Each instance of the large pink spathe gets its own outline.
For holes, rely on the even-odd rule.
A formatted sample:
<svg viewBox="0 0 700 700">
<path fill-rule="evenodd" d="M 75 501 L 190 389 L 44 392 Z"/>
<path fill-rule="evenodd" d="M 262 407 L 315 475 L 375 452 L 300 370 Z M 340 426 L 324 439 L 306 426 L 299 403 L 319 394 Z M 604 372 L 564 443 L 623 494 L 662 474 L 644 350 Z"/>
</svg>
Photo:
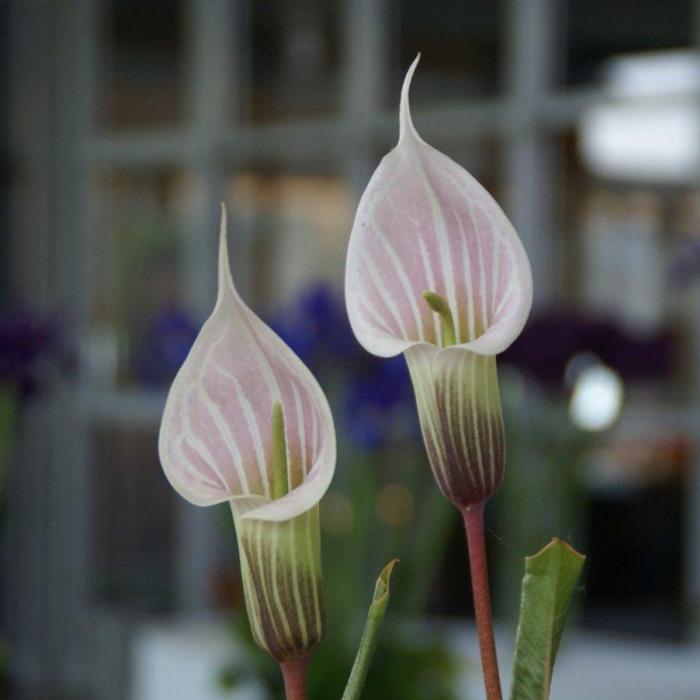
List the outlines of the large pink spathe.
<svg viewBox="0 0 700 700">
<path fill-rule="evenodd" d="M 410 83 L 419 59 L 415 60 L 405 77 L 401 98 L 399 143 L 378 166 L 360 201 L 349 244 L 346 275 L 346 299 L 350 321 L 357 338 L 368 351 L 380 356 L 393 356 L 420 342 L 439 345 L 440 331 L 439 318 L 422 299 L 423 291 L 435 292 L 446 299 L 453 314 L 458 346 L 482 355 L 494 355 L 506 349 L 522 330 L 532 304 L 532 280 L 528 258 L 514 229 L 491 195 L 464 169 L 422 140 L 412 124 L 408 96 Z"/>
<path fill-rule="evenodd" d="M 334 425 L 326 398 L 313 376 L 286 344 L 243 303 L 234 286 L 228 261 L 225 212 L 222 214 L 219 260 L 219 285 L 217 303 L 170 388 L 162 420 L 159 438 L 159 454 L 165 474 L 172 485 L 184 498 L 197 505 L 209 505 L 230 500 L 234 514 L 258 520 L 281 521 L 294 518 L 317 504 L 329 485 L 334 471 L 336 452 Z M 283 410 L 287 451 L 289 494 L 275 500 L 271 499 L 271 438 L 273 406 L 279 401 Z"/>
</svg>

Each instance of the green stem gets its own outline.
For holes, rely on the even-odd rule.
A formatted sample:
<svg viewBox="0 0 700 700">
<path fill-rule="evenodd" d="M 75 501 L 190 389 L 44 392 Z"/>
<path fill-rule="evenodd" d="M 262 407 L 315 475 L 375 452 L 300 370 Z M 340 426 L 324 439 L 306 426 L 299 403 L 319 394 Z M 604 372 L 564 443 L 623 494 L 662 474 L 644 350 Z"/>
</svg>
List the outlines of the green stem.
<svg viewBox="0 0 700 700">
<path fill-rule="evenodd" d="M 484 503 L 462 510 L 465 526 L 467 539 L 475 614 L 483 674 L 487 700 L 502 700 L 502 696 L 493 627 L 488 578 L 488 572 L 485 542 L 484 513 Z"/>
</svg>

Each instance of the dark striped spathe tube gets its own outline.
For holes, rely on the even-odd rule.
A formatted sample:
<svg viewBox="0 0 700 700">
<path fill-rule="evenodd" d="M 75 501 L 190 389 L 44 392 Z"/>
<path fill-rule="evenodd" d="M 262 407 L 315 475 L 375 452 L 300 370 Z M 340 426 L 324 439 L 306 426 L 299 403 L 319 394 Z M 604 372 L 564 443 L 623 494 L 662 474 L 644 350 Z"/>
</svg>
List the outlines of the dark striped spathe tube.
<svg viewBox="0 0 700 700">
<path fill-rule="evenodd" d="M 252 633 L 257 644 L 280 663 L 306 655 L 322 638 L 324 614 L 321 587 L 320 529 L 318 505 L 308 511 L 290 520 L 278 522 L 239 518 L 235 519 L 240 553 L 242 577 L 247 611 Z"/>
<path fill-rule="evenodd" d="M 411 348 L 405 353 L 414 388 L 421 427 L 428 457 L 437 482 L 445 497 L 460 508 L 466 508 L 482 503 L 495 494 L 503 480 L 505 472 L 505 441 L 495 357 L 480 355 L 459 347 L 440 349 L 434 346 L 422 345 Z"/>
</svg>

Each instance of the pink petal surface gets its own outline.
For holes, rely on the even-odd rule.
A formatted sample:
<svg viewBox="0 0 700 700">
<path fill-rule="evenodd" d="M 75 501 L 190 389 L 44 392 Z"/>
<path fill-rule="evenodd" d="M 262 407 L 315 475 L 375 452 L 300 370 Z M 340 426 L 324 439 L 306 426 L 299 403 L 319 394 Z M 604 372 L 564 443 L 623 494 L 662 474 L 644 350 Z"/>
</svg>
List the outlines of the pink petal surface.
<svg viewBox="0 0 700 700">
<path fill-rule="evenodd" d="M 234 286 L 228 261 L 225 214 L 222 215 L 219 261 L 219 289 L 215 310 L 206 322 L 172 385 L 166 402 L 159 435 L 159 453 L 164 472 L 174 488 L 185 498 L 196 505 L 209 505 L 230 500 L 235 514 L 248 518 L 273 521 L 287 520 L 306 511 L 318 502 L 327 489 L 334 471 L 336 452 L 334 427 L 326 398 L 314 377 L 285 343 L 244 304 Z M 283 406 L 290 492 L 277 500 L 270 499 L 271 430 L 273 405 L 277 401 Z"/>
<path fill-rule="evenodd" d="M 439 344 L 439 320 L 421 298 L 426 289 L 446 298 L 454 317 L 458 345 L 485 356 L 501 352 L 520 334 L 532 304 L 532 281 L 528 258 L 514 229 L 492 196 L 464 169 L 422 140 L 412 124 L 408 100 L 409 85 L 418 62 L 417 57 L 405 77 L 401 99 L 399 143 L 379 164 L 360 200 L 349 244 L 346 275 L 346 301 L 353 330 L 366 350 L 380 356 L 393 356 L 418 343 Z"/>
</svg>

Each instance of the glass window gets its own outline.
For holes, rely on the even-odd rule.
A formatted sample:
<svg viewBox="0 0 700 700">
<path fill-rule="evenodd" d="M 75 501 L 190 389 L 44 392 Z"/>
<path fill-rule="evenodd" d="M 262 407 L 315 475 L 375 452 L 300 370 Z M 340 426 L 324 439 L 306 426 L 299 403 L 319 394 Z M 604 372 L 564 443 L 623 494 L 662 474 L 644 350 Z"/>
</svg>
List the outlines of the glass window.
<svg viewBox="0 0 700 700">
<path fill-rule="evenodd" d="M 163 476 L 156 451 L 157 437 L 153 430 L 118 427 L 97 428 L 93 434 L 96 468 L 93 475 L 95 527 L 93 531 L 93 549 L 96 572 L 94 593 L 101 604 L 128 605 L 133 609 L 156 611 L 167 609 L 173 602 L 174 567 L 173 550 L 178 497 Z"/>
<path fill-rule="evenodd" d="M 194 318 L 188 305 L 188 295 L 183 282 L 188 257 L 184 254 L 182 233 L 183 207 L 187 201 L 189 180 L 180 173 L 171 170 L 149 171 L 111 170 L 102 173 L 97 180 L 98 202 L 91 268 L 91 322 L 87 349 L 90 378 L 94 385 L 107 389 L 118 384 L 133 383 L 149 387 L 166 387 L 184 359 L 198 328 L 198 319 Z"/>
<path fill-rule="evenodd" d="M 440 0 L 427 3 L 420 0 L 409 0 L 396 3 L 394 25 L 398 44 L 398 61 L 392 79 L 392 91 L 387 106 L 396 106 L 404 73 L 417 54 L 421 53 L 420 80 L 416 80 L 412 88 L 412 101 L 415 105 L 449 100 L 463 100 L 471 97 L 496 94 L 500 87 L 501 57 L 499 20 L 500 16 L 499 3 L 491 2 Z"/>
<path fill-rule="evenodd" d="M 98 124 L 107 130 L 171 124 L 182 120 L 184 112 L 184 34 L 182 1 L 130 2 L 126 0 L 110 0 L 104 9 L 102 31 L 105 37 L 102 50 L 102 71 L 98 80 Z"/>
<path fill-rule="evenodd" d="M 566 83 L 570 85 L 593 82 L 598 77 L 605 60 L 617 54 L 639 52 L 690 46 L 693 40 L 693 3 L 688 0 L 676 0 L 665 2 L 638 2 L 631 0 L 612 2 L 605 0 L 591 0 L 584 2 L 569 0 L 566 4 L 567 45 Z"/>
<path fill-rule="evenodd" d="M 247 287 L 247 297 L 256 304 L 259 311 L 273 311 L 311 285 L 325 282 L 342 289 L 346 248 L 354 212 L 354 194 L 341 178 L 321 173 L 282 172 L 273 170 L 252 170 L 232 176 L 227 184 L 227 200 L 232 214 L 231 229 L 231 246 L 237 246 L 236 239 L 245 239 L 247 250 L 240 256 L 233 256 L 233 269 L 242 287 Z"/>
<path fill-rule="evenodd" d="M 251 119 L 260 122 L 293 117 L 312 117 L 331 114 L 337 109 L 339 86 L 340 50 L 340 25 L 342 3 L 311 0 L 289 3 L 252 3 L 252 94 Z"/>
</svg>

